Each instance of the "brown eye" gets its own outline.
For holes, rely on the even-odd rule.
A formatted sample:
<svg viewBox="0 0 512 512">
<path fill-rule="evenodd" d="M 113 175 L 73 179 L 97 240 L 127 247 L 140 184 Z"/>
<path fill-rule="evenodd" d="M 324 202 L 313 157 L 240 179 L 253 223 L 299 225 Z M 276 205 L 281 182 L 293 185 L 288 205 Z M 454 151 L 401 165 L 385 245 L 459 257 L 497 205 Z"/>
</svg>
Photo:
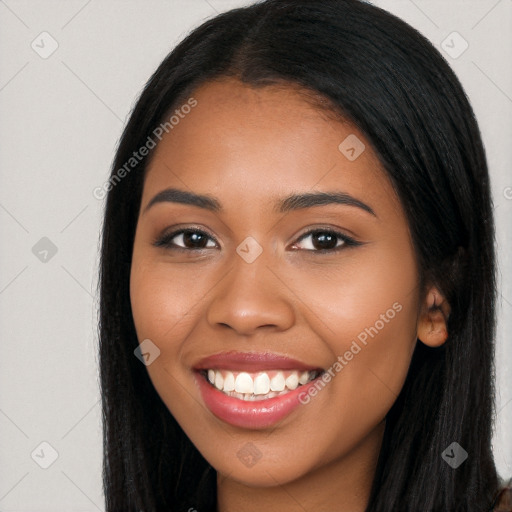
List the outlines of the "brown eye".
<svg viewBox="0 0 512 512">
<path fill-rule="evenodd" d="M 165 235 L 160 239 L 156 241 L 154 245 L 158 247 L 163 247 L 171 249 L 196 250 L 209 249 L 207 248 L 216 247 L 215 243 L 209 245 L 209 240 L 213 240 L 208 234 L 202 231 L 194 229 L 183 229 Z"/>
<path fill-rule="evenodd" d="M 293 248 L 297 248 L 300 241 L 302 244 L 302 249 L 315 252 L 335 252 L 347 246 L 352 246 L 361 245 L 360 243 L 347 236 L 342 233 L 330 230 L 320 229 L 316 229 L 308 232 L 301 236 L 298 242 L 294 244 Z M 301 241 L 308 240 L 307 242 L 303 242 Z"/>
</svg>

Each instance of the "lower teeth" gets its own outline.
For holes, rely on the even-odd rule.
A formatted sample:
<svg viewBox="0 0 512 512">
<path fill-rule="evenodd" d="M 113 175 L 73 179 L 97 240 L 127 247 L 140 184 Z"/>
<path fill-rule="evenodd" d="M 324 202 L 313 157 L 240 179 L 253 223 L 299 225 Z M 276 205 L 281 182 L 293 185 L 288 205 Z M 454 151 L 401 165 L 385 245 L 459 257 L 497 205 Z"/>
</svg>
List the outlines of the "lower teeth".
<svg viewBox="0 0 512 512">
<path fill-rule="evenodd" d="M 284 390 L 280 392 L 271 392 L 264 395 L 256 395 L 249 393 L 239 393 L 234 391 L 228 392 L 222 391 L 225 395 L 247 401 L 258 401 L 268 399 L 285 394 L 289 393 L 289 390 Z"/>
</svg>

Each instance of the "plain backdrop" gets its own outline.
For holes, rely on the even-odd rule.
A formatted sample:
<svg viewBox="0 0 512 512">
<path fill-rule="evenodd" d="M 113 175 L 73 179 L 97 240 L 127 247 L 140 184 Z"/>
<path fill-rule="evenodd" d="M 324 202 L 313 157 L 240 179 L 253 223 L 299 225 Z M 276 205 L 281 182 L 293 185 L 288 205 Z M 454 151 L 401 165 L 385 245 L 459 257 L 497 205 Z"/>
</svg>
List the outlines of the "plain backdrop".
<svg viewBox="0 0 512 512">
<path fill-rule="evenodd" d="M 252 3 L 238 0 L 0 0 L 0 170 L 0 226 L 2 242 L 0 261 L 0 329 L 2 353 L 0 365 L 0 511 L 104 511 L 101 483 L 101 426 L 97 363 L 97 273 L 99 232 L 104 202 L 93 197 L 93 190 L 107 180 L 115 148 L 128 115 L 146 80 L 176 43 L 201 22 L 227 9 Z M 398 15 L 429 38 L 443 52 L 462 82 L 478 117 L 488 155 L 494 195 L 500 270 L 499 276 L 500 296 L 497 347 L 497 420 L 493 446 L 499 471 L 503 476 L 512 474 L 512 284 L 511 280 L 512 182 L 512 115 L 512 0 L 382 0 L 374 3 Z"/>
</svg>

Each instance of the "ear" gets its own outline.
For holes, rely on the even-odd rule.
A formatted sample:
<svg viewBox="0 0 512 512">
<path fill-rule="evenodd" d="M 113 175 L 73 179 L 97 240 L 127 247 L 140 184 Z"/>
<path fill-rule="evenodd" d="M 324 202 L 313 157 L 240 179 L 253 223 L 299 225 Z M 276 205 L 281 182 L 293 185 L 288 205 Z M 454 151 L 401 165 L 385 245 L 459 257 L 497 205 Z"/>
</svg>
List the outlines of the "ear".
<svg viewBox="0 0 512 512">
<path fill-rule="evenodd" d="M 418 320 L 417 333 L 417 338 L 426 345 L 430 347 L 438 347 L 445 343 L 448 337 L 447 323 L 451 309 L 448 303 L 444 297 L 436 287 L 431 287 L 428 292 L 422 305 Z"/>
</svg>

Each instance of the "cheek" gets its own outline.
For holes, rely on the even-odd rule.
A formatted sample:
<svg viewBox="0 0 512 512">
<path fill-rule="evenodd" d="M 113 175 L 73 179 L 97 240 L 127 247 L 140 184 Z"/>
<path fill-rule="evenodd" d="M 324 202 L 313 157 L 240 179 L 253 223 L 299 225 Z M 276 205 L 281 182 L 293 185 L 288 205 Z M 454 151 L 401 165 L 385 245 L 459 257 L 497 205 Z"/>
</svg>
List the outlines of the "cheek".
<svg viewBox="0 0 512 512">
<path fill-rule="evenodd" d="M 416 277 L 413 265 L 408 270 L 402 264 L 402 271 L 393 271 L 384 277 L 380 270 L 368 268 L 359 272 L 345 271 L 338 273 L 330 271 L 331 280 L 322 279 L 319 272 L 310 271 L 295 283 L 302 283 L 293 289 L 305 304 L 301 315 L 322 339 L 324 347 L 331 353 L 332 363 L 326 370 L 330 376 L 325 379 L 325 384 L 309 390 L 310 394 L 303 397 L 303 421 L 299 428 L 301 438 L 273 449 L 280 461 L 297 460 L 296 445 L 307 445 L 313 438 L 317 444 L 315 459 L 306 457 L 299 463 L 314 464 L 319 467 L 349 453 L 380 426 L 399 394 L 406 377 L 416 340 L 417 294 L 411 293 Z"/>
<path fill-rule="evenodd" d="M 347 410 L 359 419 L 360 428 L 370 428 L 383 418 L 397 397 L 405 380 L 416 341 L 417 317 L 419 300 L 416 264 L 409 246 L 397 247 L 379 251 L 378 259 L 371 251 L 355 251 L 343 258 L 343 264 L 333 268 L 312 267 L 295 280 L 294 292 L 307 304 L 303 314 L 309 317 L 309 325 L 316 325 L 325 345 L 329 347 L 333 361 L 331 368 L 333 376 L 329 394 L 331 402 L 341 404 L 338 421 L 347 427 Z"/>
<path fill-rule="evenodd" d="M 339 257 L 338 261 L 332 260 L 327 263 L 310 264 L 302 269 L 288 267 L 281 273 L 283 281 L 289 283 L 294 295 L 308 307 L 304 309 L 304 316 L 309 314 L 312 325 L 318 325 L 322 332 L 322 337 L 336 354 L 342 353 L 349 348 L 351 340 L 358 339 L 362 342 L 378 337 L 386 339 L 386 349 L 405 344 L 409 345 L 414 337 L 416 327 L 419 295 L 417 269 L 411 249 L 407 244 L 396 246 L 383 244 L 379 249 L 370 246 L 348 251 Z"/>
<path fill-rule="evenodd" d="M 203 278 L 199 281 L 196 274 L 175 269 L 167 263 L 151 260 L 139 264 L 134 257 L 130 281 L 130 296 L 134 321 L 139 340 L 147 338 L 158 340 L 160 348 L 166 350 L 170 348 L 176 351 L 179 347 L 179 342 L 185 337 L 195 313 L 200 306 L 205 293 Z"/>
<path fill-rule="evenodd" d="M 194 403 L 190 401 L 190 377 L 182 362 L 182 349 L 197 321 L 197 312 L 200 307 L 206 291 L 198 286 L 190 272 L 177 271 L 167 263 L 155 261 L 155 259 L 140 260 L 134 255 L 130 281 L 130 296 L 134 323 L 139 343 L 148 338 L 160 349 L 159 355 L 146 369 L 157 392 L 175 417 L 186 418 L 195 416 Z"/>
</svg>

